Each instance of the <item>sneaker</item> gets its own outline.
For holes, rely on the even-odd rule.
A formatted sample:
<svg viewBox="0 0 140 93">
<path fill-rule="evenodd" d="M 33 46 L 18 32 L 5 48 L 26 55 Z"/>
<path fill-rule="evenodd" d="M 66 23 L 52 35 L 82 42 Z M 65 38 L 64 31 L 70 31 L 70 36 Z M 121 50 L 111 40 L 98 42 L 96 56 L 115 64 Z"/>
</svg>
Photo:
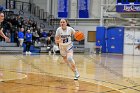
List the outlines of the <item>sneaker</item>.
<svg viewBox="0 0 140 93">
<path fill-rule="evenodd" d="M 51 51 L 49 51 L 49 55 L 51 55 Z"/>
<path fill-rule="evenodd" d="M 56 55 L 56 52 L 53 52 L 53 55 Z"/>
<path fill-rule="evenodd" d="M 79 80 L 77 79 L 81 76 L 79 74 L 75 75 L 74 81 L 75 80 Z"/>
<path fill-rule="evenodd" d="M 30 50 L 28 53 L 29 54 L 31 54 Z"/>
<path fill-rule="evenodd" d="M 26 54 L 28 54 L 27 50 L 25 53 Z"/>
</svg>

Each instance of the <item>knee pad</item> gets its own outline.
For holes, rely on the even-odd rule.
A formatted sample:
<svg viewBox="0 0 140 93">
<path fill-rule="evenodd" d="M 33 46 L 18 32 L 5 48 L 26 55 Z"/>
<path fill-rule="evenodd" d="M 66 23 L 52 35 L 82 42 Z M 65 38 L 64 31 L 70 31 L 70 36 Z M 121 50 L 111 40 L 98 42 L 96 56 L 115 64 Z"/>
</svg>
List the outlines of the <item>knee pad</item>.
<svg viewBox="0 0 140 93">
<path fill-rule="evenodd" d="M 70 62 L 73 62 L 73 58 L 74 57 L 70 56 L 68 58 L 67 56 L 67 60 Z"/>
</svg>

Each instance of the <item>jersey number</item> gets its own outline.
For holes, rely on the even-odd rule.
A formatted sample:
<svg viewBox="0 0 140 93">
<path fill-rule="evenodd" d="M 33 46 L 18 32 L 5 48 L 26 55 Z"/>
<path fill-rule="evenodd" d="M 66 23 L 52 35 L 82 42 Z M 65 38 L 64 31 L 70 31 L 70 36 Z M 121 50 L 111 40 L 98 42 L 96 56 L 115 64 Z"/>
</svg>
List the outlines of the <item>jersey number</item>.
<svg viewBox="0 0 140 93">
<path fill-rule="evenodd" d="M 68 42 L 68 38 L 64 38 L 63 41 L 63 43 L 67 43 Z"/>
</svg>

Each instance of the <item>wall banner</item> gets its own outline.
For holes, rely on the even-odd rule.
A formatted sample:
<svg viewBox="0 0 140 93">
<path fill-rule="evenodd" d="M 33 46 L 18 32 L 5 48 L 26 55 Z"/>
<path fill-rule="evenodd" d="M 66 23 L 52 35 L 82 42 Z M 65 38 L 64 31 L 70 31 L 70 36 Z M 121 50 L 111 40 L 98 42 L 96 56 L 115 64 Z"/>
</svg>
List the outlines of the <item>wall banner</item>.
<svg viewBox="0 0 140 93">
<path fill-rule="evenodd" d="M 79 18 L 89 18 L 89 0 L 78 0 L 78 10 Z"/>
<path fill-rule="evenodd" d="M 61 18 L 67 18 L 68 16 L 68 12 L 69 8 L 68 4 L 69 6 L 69 0 L 58 0 L 58 17 Z"/>
</svg>

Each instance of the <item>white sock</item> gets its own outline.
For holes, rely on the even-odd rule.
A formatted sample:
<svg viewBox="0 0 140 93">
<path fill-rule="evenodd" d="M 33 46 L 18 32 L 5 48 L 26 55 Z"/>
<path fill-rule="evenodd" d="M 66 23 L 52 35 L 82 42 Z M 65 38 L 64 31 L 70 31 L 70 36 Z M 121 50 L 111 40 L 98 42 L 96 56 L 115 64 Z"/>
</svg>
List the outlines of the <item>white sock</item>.
<svg viewBox="0 0 140 93">
<path fill-rule="evenodd" d="M 75 75 L 79 75 L 79 73 L 76 67 L 75 74 Z"/>
</svg>

